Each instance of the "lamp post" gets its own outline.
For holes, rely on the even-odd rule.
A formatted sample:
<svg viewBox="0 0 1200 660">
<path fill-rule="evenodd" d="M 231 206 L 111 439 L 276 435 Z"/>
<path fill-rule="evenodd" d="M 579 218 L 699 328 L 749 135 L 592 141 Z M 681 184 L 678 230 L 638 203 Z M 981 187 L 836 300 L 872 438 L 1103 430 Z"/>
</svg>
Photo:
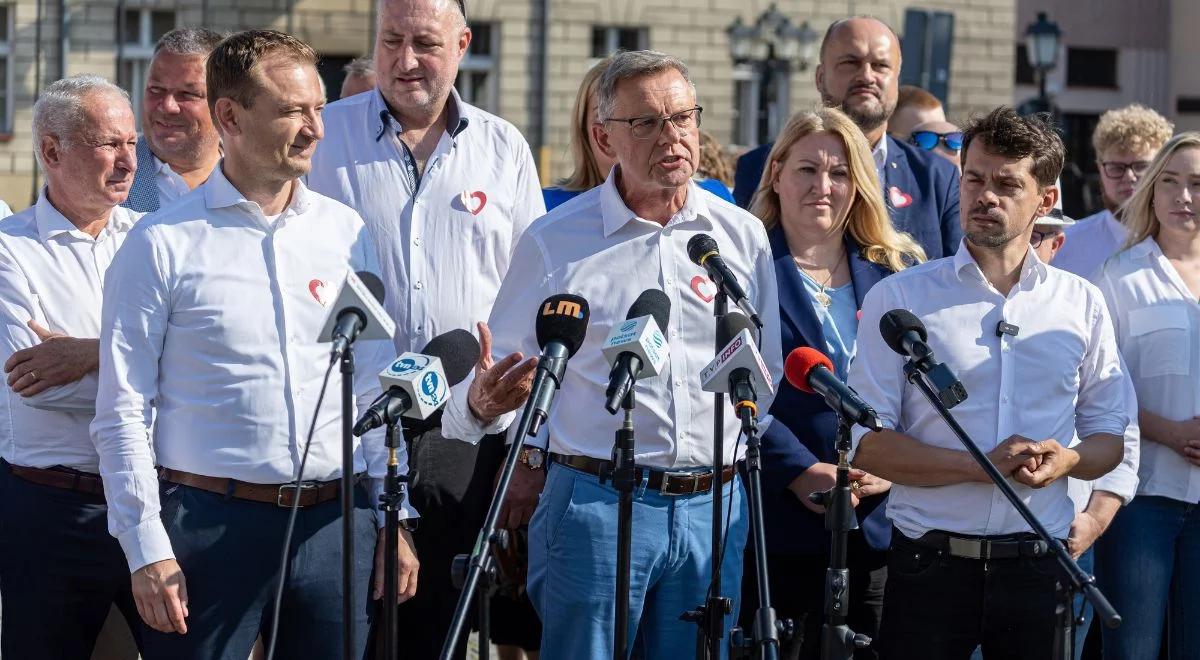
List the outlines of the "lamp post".
<svg viewBox="0 0 1200 660">
<path fill-rule="evenodd" d="M 758 80 L 758 112 L 755 121 L 755 142 L 765 142 L 776 134 L 787 114 L 786 86 L 793 69 L 804 71 L 811 63 L 819 34 L 805 21 L 799 26 L 794 25 L 789 17 L 778 10 L 774 3 L 756 18 L 753 25 L 747 25 L 739 15 L 727 29 L 730 56 L 735 64 L 751 65 Z M 779 108 L 773 100 L 782 102 Z"/>
<path fill-rule="evenodd" d="M 1057 66 L 1062 32 L 1056 23 L 1049 21 L 1045 12 L 1038 12 L 1036 20 L 1027 27 L 1025 32 L 1026 52 L 1029 64 L 1037 73 L 1038 77 L 1039 97 L 1039 103 L 1045 107 L 1049 106 L 1046 90 L 1046 80 L 1048 73 Z"/>
</svg>

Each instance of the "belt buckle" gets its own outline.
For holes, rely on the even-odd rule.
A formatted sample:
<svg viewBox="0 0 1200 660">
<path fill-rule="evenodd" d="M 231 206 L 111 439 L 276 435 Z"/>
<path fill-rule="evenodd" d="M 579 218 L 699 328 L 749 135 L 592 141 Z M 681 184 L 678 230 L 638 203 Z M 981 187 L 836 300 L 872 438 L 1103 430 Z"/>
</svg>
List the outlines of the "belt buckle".
<svg viewBox="0 0 1200 660">
<path fill-rule="evenodd" d="M 686 471 L 665 471 L 660 489 L 660 493 L 667 496 L 681 496 L 692 495 L 700 492 L 699 485 L 701 476 L 713 474 L 711 470 L 709 471 L 694 472 Z M 669 482 L 674 478 L 687 479 L 691 479 L 691 484 L 690 489 L 683 492 L 673 493 L 666 490 Z"/>
<path fill-rule="evenodd" d="M 310 481 L 299 482 L 299 488 L 297 491 L 297 484 L 293 483 L 280 485 L 277 492 L 276 505 L 282 508 L 289 508 L 289 505 L 283 504 L 283 499 L 285 492 L 289 491 L 293 492 L 296 499 L 296 507 L 303 507 L 299 503 L 305 491 L 311 491 L 316 492 L 318 488 L 318 484 Z"/>
<path fill-rule="evenodd" d="M 952 536 L 948 538 L 950 555 L 957 557 L 975 559 L 986 559 L 984 549 L 984 542 L 979 539 L 969 539 L 957 538 Z"/>
</svg>

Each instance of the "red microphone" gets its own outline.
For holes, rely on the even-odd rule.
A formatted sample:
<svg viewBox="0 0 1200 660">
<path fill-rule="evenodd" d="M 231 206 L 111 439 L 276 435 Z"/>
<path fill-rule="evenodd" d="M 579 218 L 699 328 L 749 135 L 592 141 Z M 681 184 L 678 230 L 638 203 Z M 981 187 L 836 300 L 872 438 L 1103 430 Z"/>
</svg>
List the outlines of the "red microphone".
<svg viewBox="0 0 1200 660">
<path fill-rule="evenodd" d="M 821 366 L 832 373 L 834 369 L 831 359 L 821 352 L 810 347 L 798 347 L 789 353 L 785 361 L 784 373 L 787 380 L 792 386 L 804 392 L 811 394 L 817 393 L 810 385 L 808 381 L 810 372 L 817 366 Z"/>
<path fill-rule="evenodd" d="M 790 352 L 786 359 L 784 372 L 787 381 L 794 387 L 804 392 L 821 396 L 829 407 L 845 419 L 875 431 L 882 429 L 874 410 L 859 397 L 857 393 L 834 375 L 832 361 L 823 353 L 810 347 L 798 347 Z"/>
</svg>

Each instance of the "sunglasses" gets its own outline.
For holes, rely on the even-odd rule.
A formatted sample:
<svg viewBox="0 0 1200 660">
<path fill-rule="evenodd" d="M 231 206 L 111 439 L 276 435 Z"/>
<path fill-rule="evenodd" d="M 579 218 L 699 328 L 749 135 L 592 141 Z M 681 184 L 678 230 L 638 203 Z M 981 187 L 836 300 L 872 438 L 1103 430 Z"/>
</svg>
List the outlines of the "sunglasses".
<svg viewBox="0 0 1200 660">
<path fill-rule="evenodd" d="M 909 141 L 913 144 L 918 146 L 926 151 L 930 151 L 936 148 L 941 141 L 949 150 L 956 152 L 961 151 L 963 144 L 963 132 L 957 131 L 941 134 L 931 131 L 916 131 L 911 134 Z"/>
</svg>

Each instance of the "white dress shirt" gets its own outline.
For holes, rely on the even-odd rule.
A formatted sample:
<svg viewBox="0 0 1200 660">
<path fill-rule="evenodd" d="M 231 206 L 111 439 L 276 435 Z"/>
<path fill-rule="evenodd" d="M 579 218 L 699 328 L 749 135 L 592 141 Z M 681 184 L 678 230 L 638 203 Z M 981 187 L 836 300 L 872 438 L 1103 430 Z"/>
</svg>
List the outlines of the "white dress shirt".
<svg viewBox="0 0 1200 660">
<path fill-rule="evenodd" d="M 44 188 L 35 205 L 0 222 L 0 322 L 5 330 L 0 335 L 0 364 L 16 352 L 39 344 L 40 340 L 27 324 L 31 319 L 52 332 L 83 338 L 94 338 L 100 335 L 100 310 L 104 275 L 126 235 L 141 214 L 118 206 L 112 210 L 109 222 L 94 239 L 71 223 L 49 202 Z M 50 388 L 31 397 L 21 397 L 5 385 L 0 423 L 0 455 L 15 465 L 42 468 L 61 466 L 92 473 L 99 473 L 98 459 L 89 434 L 89 425 L 94 415 L 97 377 L 93 372 L 75 382 Z"/>
<path fill-rule="evenodd" d="M 389 293 L 385 306 L 396 324 L 395 351 L 420 351 L 429 340 L 449 330 L 463 329 L 476 333 L 476 323 L 487 319 L 519 236 L 532 221 L 545 214 L 544 202 L 530 149 L 519 131 L 508 122 L 464 103 L 451 91 L 449 124 L 421 174 L 398 135 L 404 129 L 390 114 L 378 89 L 329 104 L 324 113 L 325 137 L 318 146 L 308 180 L 311 189 L 349 205 L 362 216 L 378 247 L 383 278 Z"/>
<path fill-rule="evenodd" d="M 550 452 L 609 459 L 614 435 L 622 420 L 603 409 L 610 368 L 600 348 L 615 323 L 625 321 L 629 307 L 646 288 L 660 288 L 672 301 L 666 336 L 670 347 L 669 360 L 660 376 L 640 379 L 636 385 L 636 458 L 638 465 L 660 468 L 687 468 L 713 465 L 713 394 L 700 390 L 699 373 L 714 358 L 715 328 L 711 295 L 715 290 L 701 268 L 688 260 L 687 240 L 702 232 L 714 237 L 724 258 L 746 290 L 765 324 L 759 348 L 777 388 L 782 372 L 777 291 L 769 242 L 761 222 L 741 209 L 702 191 L 690 181 L 685 205 L 664 225 L 637 217 L 623 202 L 612 174 L 605 183 L 560 206 L 530 227 L 520 240 L 490 319 L 496 356 L 518 351 L 528 356 L 541 354 L 535 339 L 535 316 L 543 300 L 554 293 L 574 293 L 589 301 L 590 316 L 584 344 L 570 360 L 547 425 Z M 443 418 L 443 434 L 475 442 L 483 431 L 466 405 L 467 381 L 457 388 Z M 740 425 L 731 406 L 725 413 L 725 465 L 732 463 Z M 507 427 L 517 414 L 502 415 L 487 431 Z M 774 394 L 759 391 L 758 408 L 768 410 Z"/>
<path fill-rule="evenodd" d="M 888 152 L 888 141 L 887 136 L 885 133 L 879 140 L 872 150 L 872 155 L 879 180 L 882 185 L 886 180 L 885 174 Z"/>
<path fill-rule="evenodd" d="M 985 454 L 1014 433 L 1034 440 L 1054 439 L 1064 446 L 1098 433 L 1122 435 L 1129 421 L 1125 408 L 1126 379 L 1103 298 L 1093 285 L 1078 277 L 1043 265 L 1030 248 L 1017 283 L 1005 297 L 991 286 L 963 242 L 955 255 L 902 271 L 881 281 L 865 297 L 860 327 L 875 329 L 885 312 L 898 308 L 911 310 L 927 326 L 929 346 L 965 386 L 969 396 L 951 412 Z M 1029 527 L 996 487 L 988 483 L 966 483 L 935 487 L 892 486 L 886 513 L 901 532 L 912 539 L 934 529 L 969 535 L 1000 535 L 1029 531 Z M 917 388 L 905 380 L 902 357 L 888 348 L 878 331 L 859 333 L 857 357 L 851 366 L 849 383 L 879 414 L 881 424 L 933 446 L 961 451 L 965 449 Z M 1065 479 L 1038 490 L 1011 481 L 1018 494 L 1053 535 L 1065 539 L 1074 514 Z M 997 337 L 996 328 L 1001 320 L 1020 327 L 1017 335 Z M 866 431 L 857 427 L 852 435 L 855 449 Z"/>
<path fill-rule="evenodd" d="M 181 176 L 166 162 L 152 156 L 156 165 L 155 180 L 159 193 L 160 208 L 189 193 L 191 189 Z"/>
<path fill-rule="evenodd" d="M 4 201 L 0 199 L 0 218 L 4 218 L 13 215 L 13 213 L 9 205 Z"/>
<path fill-rule="evenodd" d="M 1062 247 L 1054 258 L 1052 266 L 1094 281 L 1105 261 L 1118 252 L 1124 244 L 1128 232 L 1109 210 L 1105 210 L 1087 217 L 1063 229 L 1066 239 Z"/>
<path fill-rule="evenodd" d="M 295 479 L 329 357 L 330 344 L 315 341 L 347 269 L 376 271 L 375 253 L 360 219 L 351 209 L 297 185 L 289 207 L 273 224 L 226 179 L 219 165 L 204 185 L 138 223 L 113 263 L 106 282 L 102 319 L 98 412 L 92 427 L 109 507 L 110 532 L 120 540 L 131 569 L 174 556 L 160 516 L 155 464 L 182 471 L 261 484 L 282 484 Z M 303 478 L 322 482 L 341 476 L 340 377 L 335 367 L 319 413 Z M 360 341 L 355 344 L 357 404 L 359 411 L 381 392 L 375 375 L 389 362 L 391 349 L 388 341 Z M 387 468 L 381 433 L 366 436 L 354 450 L 354 471 L 381 479 Z M 148 425 L 153 411 L 156 415 L 152 436 Z"/>
<path fill-rule="evenodd" d="M 1181 421 L 1200 415 L 1200 344 L 1196 341 L 1200 328 L 1200 305 L 1153 238 L 1148 238 L 1108 261 L 1097 282 L 1107 301 L 1113 317 L 1118 344 L 1130 371 L 1141 408 L 1168 420 Z M 1200 470 L 1163 443 L 1142 442 L 1138 494 L 1168 497 L 1190 503 L 1200 502 Z"/>
</svg>

